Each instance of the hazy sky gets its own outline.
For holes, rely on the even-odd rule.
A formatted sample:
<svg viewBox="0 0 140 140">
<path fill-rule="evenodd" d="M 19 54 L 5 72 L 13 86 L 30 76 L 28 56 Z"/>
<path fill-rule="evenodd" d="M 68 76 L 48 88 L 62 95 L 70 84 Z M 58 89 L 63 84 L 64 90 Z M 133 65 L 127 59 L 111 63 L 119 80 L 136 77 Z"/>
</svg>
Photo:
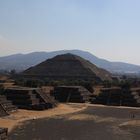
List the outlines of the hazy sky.
<svg viewBox="0 0 140 140">
<path fill-rule="evenodd" d="M 140 65 L 140 0 L 0 0 L 0 56 L 16 53 L 24 53 L 36 51 L 51 51 L 65 49 L 79 49 L 89 51 L 95 55 L 99 57 L 107 59 L 113 61 L 121 61 L 128 62 Z"/>
</svg>

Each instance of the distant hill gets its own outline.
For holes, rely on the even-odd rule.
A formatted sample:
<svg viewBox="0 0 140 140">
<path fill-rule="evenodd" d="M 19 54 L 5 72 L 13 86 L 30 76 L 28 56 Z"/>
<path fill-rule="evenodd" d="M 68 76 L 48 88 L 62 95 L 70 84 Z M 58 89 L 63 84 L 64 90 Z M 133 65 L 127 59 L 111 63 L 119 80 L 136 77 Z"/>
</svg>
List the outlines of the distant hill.
<svg viewBox="0 0 140 140">
<path fill-rule="evenodd" d="M 83 58 L 72 54 L 68 53 L 66 54 L 58 55 L 50 59 L 46 60 L 39 64 L 33 67 L 31 67 L 21 73 L 21 76 L 28 79 L 30 78 L 41 79 L 39 78 L 43 79 L 45 78 L 50 79 L 47 81 L 54 80 L 75 80 L 79 80 L 92 81 L 96 81 L 100 82 L 106 80 L 111 80 L 111 73 L 103 69 L 99 68 L 93 64 L 89 61 Z"/>
<path fill-rule="evenodd" d="M 0 57 L 0 70 L 7 70 L 16 69 L 17 71 L 21 71 L 26 69 L 30 67 L 38 64 L 45 60 L 53 57 L 57 55 L 68 53 L 74 54 L 79 56 L 88 60 L 92 63 L 96 65 L 101 68 L 103 68 L 111 72 L 124 73 L 140 73 L 140 66 L 126 63 L 118 62 L 111 62 L 104 59 L 99 58 L 88 52 L 79 50 L 60 50 L 62 51 L 46 52 L 35 52 L 27 54 L 16 54 L 8 56 L 2 57 Z"/>
</svg>

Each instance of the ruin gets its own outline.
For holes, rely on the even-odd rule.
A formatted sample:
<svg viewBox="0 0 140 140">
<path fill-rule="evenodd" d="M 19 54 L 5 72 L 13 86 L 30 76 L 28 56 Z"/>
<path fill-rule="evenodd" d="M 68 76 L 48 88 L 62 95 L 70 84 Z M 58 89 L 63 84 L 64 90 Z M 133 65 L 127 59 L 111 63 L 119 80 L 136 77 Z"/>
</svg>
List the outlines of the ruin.
<svg viewBox="0 0 140 140">
<path fill-rule="evenodd" d="M 91 94 L 88 90 L 81 86 L 57 86 L 59 87 L 55 87 L 53 93 L 54 96 L 56 100 L 60 101 L 61 102 L 73 102 L 80 103 L 89 102 L 90 100 L 90 96 Z"/>
<path fill-rule="evenodd" d="M 136 88 L 130 89 L 123 89 L 119 87 L 113 87 L 109 88 L 101 88 L 99 93 L 93 101 L 92 99 L 92 103 L 98 104 L 109 105 L 124 106 L 128 106 L 139 107 L 140 105 L 140 89 L 134 89 Z"/>
<path fill-rule="evenodd" d="M 39 88 L 31 88 L 19 87 L 17 88 L 8 88 L 5 90 L 5 94 L 7 98 L 8 99 L 12 101 L 14 105 L 15 105 L 19 108 L 23 109 L 27 109 L 42 110 L 54 107 L 56 106 L 56 103 L 54 99 L 49 94 L 44 92 Z"/>
<path fill-rule="evenodd" d="M 14 83 L 15 85 L 15 81 L 14 80 L 9 77 L 11 76 L 5 75 L 0 75 L 0 87 L 3 88 L 11 87 L 15 86 Z"/>
<path fill-rule="evenodd" d="M 115 88 L 101 88 L 98 95 L 97 95 L 95 100 L 93 100 L 93 103 L 101 104 L 108 105 L 120 105 L 121 103 L 121 88 L 117 87 L 113 87 Z"/>
<path fill-rule="evenodd" d="M 6 128 L 0 128 L 0 140 L 8 140 L 8 129 Z"/>
<path fill-rule="evenodd" d="M 17 109 L 17 107 L 13 105 L 11 101 L 6 99 L 6 97 L 4 95 L 0 95 L 0 117 L 1 117 L 11 114 L 11 113 L 16 111 Z"/>
<path fill-rule="evenodd" d="M 131 91 L 131 95 L 132 93 L 133 97 L 135 100 L 138 106 L 140 107 L 140 88 L 132 88 L 130 89 Z"/>
</svg>

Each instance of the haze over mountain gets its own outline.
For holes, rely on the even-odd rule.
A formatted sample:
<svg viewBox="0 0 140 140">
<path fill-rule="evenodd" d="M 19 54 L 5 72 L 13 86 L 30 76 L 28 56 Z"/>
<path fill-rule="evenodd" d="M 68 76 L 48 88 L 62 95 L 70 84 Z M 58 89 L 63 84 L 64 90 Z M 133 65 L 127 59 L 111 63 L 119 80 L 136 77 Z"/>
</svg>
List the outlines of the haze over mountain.
<svg viewBox="0 0 140 140">
<path fill-rule="evenodd" d="M 16 54 L 3 57 L 0 57 L 0 69 L 3 70 L 10 70 L 14 69 L 18 71 L 21 71 L 26 69 L 30 67 L 38 64 L 45 60 L 53 57 L 57 55 L 68 53 L 74 54 L 84 58 L 85 59 L 89 60 L 92 63 L 96 65 L 101 68 L 103 68 L 109 71 L 115 73 L 113 72 L 122 73 L 140 73 L 140 66 L 126 63 L 120 62 L 113 62 L 103 59 L 99 58 L 88 52 L 79 50 L 59 50 L 61 51 L 45 52 L 35 52 L 27 54 Z"/>
</svg>

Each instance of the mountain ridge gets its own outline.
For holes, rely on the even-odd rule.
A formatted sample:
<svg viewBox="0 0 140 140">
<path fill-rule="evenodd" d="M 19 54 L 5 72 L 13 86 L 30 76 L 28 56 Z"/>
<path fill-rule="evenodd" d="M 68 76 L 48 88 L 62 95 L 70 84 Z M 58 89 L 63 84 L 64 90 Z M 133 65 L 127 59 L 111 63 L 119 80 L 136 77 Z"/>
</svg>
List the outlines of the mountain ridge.
<svg viewBox="0 0 140 140">
<path fill-rule="evenodd" d="M 16 69 L 17 71 L 21 71 L 26 69 L 30 67 L 38 64 L 47 59 L 54 57 L 54 56 L 67 53 L 71 53 L 79 56 L 84 58 L 85 59 L 89 60 L 90 62 L 98 66 L 99 67 L 107 70 L 114 73 L 128 73 L 126 72 L 133 73 L 139 73 L 140 71 L 140 66 L 138 65 L 121 62 L 112 62 L 98 57 L 86 51 L 76 50 L 59 50 L 61 51 L 45 52 L 34 52 L 26 54 L 22 54 L 20 53 L 7 56 L 0 57 L 0 69 L 5 70 L 9 70 Z"/>
</svg>

